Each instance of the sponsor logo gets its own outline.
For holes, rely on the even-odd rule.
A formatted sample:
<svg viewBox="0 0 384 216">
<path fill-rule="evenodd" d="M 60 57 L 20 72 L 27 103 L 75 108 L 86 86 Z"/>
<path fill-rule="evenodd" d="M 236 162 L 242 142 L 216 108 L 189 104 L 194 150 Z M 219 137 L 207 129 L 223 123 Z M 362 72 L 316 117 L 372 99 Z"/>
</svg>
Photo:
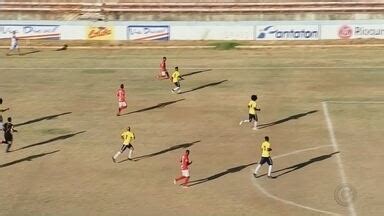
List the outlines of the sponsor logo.
<svg viewBox="0 0 384 216">
<path fill-rule="evenodd" d="M 259 39 L 279 39 L 286 40 L 291 39 L 289 40 L 296 39 L 318 39 L 319 35 L 318 28 L 317 26 L 315 30 L 313 27 L 309 29 L 307 29 L 303 27 L 298 27 L 292 28 L 288 26 L 289 27 L 284 27 L 278 28 L 274 26 L 270 25 L 262 29 L 261 30 L 257 37 Z"/>
<path fill-rule="evenodd" d="M 89 27 L 87 33 L 87 39 L 94 40 L 112 40 L 113 38 L 113 27 L 109 27 L 101 26 L 99 27 Z"/>
<path fill-rule="evenodd" d="M 128 26 L 127 38 L 130 40 L 169 40 L 170 36 L 169 26 Z"/>
<path fill-rule="evenodd" d="M 339 28 L 338 33 L 339 38 L 345 39 L 354 38 L 383 38 L 384 36 L 384 26 L 376 25 L 364 25 L 354 26 L 344 25 Z"/>
<path fill-rule="evenodd" d="M 16 32 L 17 37 L 21 39 L 60 39 L 61 35 L 60 30 L 58 25 L 0 25 L 0 39 L 5 38 L 9 38 L 12 36 L 12 32 Z"/>
<path fill-rule="evenodd" d="M 344 25 L 340 27 L 338 33 L 339 37 L 343 39 L 348 39 L 352 37 L 353 33 L 353 28 L 347 25 Z"/>
</svg>

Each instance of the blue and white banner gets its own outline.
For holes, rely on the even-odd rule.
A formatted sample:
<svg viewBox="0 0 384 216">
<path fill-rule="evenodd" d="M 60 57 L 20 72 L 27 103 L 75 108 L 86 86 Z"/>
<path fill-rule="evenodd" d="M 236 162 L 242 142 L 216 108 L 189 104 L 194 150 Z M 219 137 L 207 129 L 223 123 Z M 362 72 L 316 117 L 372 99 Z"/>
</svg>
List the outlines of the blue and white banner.
<svg viewBox="0 0 384 216">
<path fill-rule="evenodd" d="M 127 39 L 130 40 L 169 40 L 170 38 L 170 33 L 169 26 L 165 26 L 157 25 L 159 26 L 153 25 L 154 26 L 148 25 L 129 25 L 127 29 Z"/>
<path fill-rule="evenodd" d="M 256 40 L 320 40 L 320 30 L 319 25 L 256 25 Z"/>
<path fill-rule="evenodd" d="M 0 39 L 3 39 L 12 37 L 12 32 L 15 32 L 17 37 L 20 39 L 60 39 L 61 37 L 60 26 L 58 25 L 23 25 L 25 24 L 18 25 L 14 25 L 0 24 Z"/>
</svg>

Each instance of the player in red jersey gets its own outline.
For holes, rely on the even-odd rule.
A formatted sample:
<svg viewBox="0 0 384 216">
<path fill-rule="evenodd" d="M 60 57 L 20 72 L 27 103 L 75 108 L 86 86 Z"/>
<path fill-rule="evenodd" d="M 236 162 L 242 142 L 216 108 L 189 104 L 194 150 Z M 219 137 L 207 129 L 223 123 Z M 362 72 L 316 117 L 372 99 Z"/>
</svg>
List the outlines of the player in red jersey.
<svg viewBox="0 0 384 216">
<path fill-rule="evenodd" d="M 181 171 L 182 175 L 179 177 L 174 179 L 174 184 L 175 184 L 179 181 L 183 179 L 185 179 L 183 183 L 181 184 L 184 188 L 188 188 L 188 183 L 190 178 L 189 169 L 189 165 L 193 164 L 191 163 L 193 162 L 189 160 L 189 150 L 186 150 L 184 154 L 182 156 L 180 161 L 181 165 Z"/>
<path fill-rule="evenodd" d="M 160 64 L 160 69 L 159 73 L 157 77 L 159 79 L 169 79 L 170 77 L 166 67 L 166 62 L 167 58 L 165 57 L 164 56 Z"/>
<path fill-rule="evenodd" d="M 124 84 L 122 84 L 121 83 L 120 88 L 117 92 L 118 104 L 118 111 L 117 116 L 120 116 L 121 111 L 126 108 L 127 108 L 127 105 L 125 95 Z"/>
</svg>

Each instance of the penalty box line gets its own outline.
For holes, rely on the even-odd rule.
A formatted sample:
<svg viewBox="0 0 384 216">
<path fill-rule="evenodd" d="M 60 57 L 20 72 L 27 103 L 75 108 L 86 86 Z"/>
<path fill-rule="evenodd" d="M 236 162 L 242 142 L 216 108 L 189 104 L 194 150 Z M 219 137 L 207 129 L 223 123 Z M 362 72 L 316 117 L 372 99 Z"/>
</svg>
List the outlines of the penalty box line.
<svg viewBox="0 0 384 216">
<path fill-rule="evenodd" d="M 322 104 L 323 111 L 325 118 L 327 126 L 327 127 L 331 141 L 334 151 L 335 152 L 339 152 L 339 147 L 335 134 L 333 125 L 328 109 L 327 103 L 325 100 Z M 343 184 L 347 184 L 347 178 L 345 173 L 344 166 L 342 162 L 340 154 L 336 154 L 335 156 L 337 161 L 339 173 Z M 357 216 L 357 214 L 353 203 L 351 199 L 347 199 L 348 203 L 348 207 L 349 215 L 352 216 Z"/>
</svg>

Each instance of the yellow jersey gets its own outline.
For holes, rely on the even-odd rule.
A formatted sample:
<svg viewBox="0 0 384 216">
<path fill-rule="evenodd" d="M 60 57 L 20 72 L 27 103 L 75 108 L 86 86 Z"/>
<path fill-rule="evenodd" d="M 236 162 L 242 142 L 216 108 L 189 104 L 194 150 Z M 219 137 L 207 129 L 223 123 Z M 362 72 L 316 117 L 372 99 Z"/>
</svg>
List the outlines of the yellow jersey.
<svg viewBox="0 0 384 216">
<path fill-rule="evenodd" d="M 262 157 L 270 157 L 270 151 L 267 150 L 270 149 L 271 144 L 269 142 L 265 141 L 264 141 L 261 146 L 262 152 Z"/>
<path fill-rule="evenodd" d="M 130 144 L 131 141 L 135 139 L 135 137 L 134 133 L 129 131 L 126 131 L 122 133 L 121 136 L 123 140 L 123 144 L 126 145 Z"/>
<path fill-rule="evenodd" d="M 249 114 L 251 114 L 255 115 L 256 114 L 256 110 L 257 106 L 256 102 L 251 100 L 248 105 L 249 110 Z"/>
<path fill-rule="evenodd" d="M 174 71 L 172 75 L 172 82 L 176 83 L 177 82 L 180 80 L 180 73 L 178 71 Z"/>
</svg>

